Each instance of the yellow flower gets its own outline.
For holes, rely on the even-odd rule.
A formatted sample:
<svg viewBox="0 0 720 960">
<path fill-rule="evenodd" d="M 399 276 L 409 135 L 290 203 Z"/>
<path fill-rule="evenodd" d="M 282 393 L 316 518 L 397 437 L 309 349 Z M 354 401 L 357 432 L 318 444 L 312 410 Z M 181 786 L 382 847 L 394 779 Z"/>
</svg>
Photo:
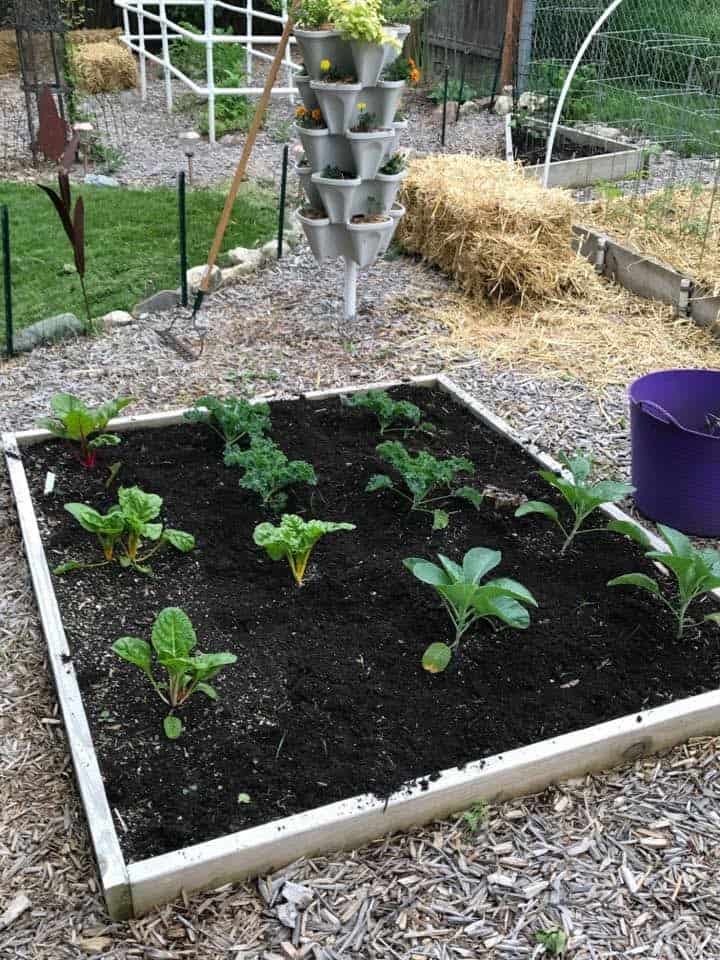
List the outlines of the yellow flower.
<svg viewBox="0 0 720 960">
<path fill-rule="evenodd" d="M 358 103 L 356 108 L 360 111 L 364 111 L 366 108 L 367 104 L 365 103 Z"/>
<path fill-rule="evenodd" d="M 323 59 L 320 63 L 320 70 L 323 72 L 329 72 L 331 65 L 331 61 L 328 59 Z"/>
</svg>

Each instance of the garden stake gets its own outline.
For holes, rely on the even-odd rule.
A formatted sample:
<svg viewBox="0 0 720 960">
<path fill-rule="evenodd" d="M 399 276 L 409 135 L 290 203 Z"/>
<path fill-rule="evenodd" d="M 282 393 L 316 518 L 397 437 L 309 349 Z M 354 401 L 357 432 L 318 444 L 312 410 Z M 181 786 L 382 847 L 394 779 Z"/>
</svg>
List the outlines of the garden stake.
<svg viewBox="0 0 720 960">
<path fill-rule="evenodd" d="M 188 269 L 187 250 L 187 238 L 186 199 L 186 176 L 184 171 L 179 171 L 178 176 L 178 204 L 179 226 L 179 251 L 180 273 L 181 297 L 181 304 L 186 307 L 188 303 L 187 270 Z"/>
<path fill-rule="evenodd" d="M 467 56 L 467 51 L 463 56 L 461 63 L 460 85 L 459 90 L 455 121 L 456 125 L 459 121 L 460 113 L 463 103 L 463 99 L 465 83 Z"/>
<path fill-rule="evenodd" d="M 287 177 L 289 154 L 289 145 L 285 144 L 283 151 L 282 171 L 281 176 L 279 213 L 278 235 L 277 248 L 277 260 L 281 259 L 283 252 L 283 244 L 285 220 Z"/>
<path fill-rule="evenodd" d="M 445 65 L 445 70 L 444 80 L 443 101 L 442 128 L 441 139 L 441 145 L 445 148 L 446 142 L 447 107 L 448 97 L 449 75 L 449 65 Z"/>
<path fill-rule="evenodd" d="M 3 206 L 0 213 L 2 240 L 5 315 L 6 335 L 6 352 L 8 356 L 13 356 L 14 352 L 13 333 L 12 299 L 11 278 L 10 236 L 9 227 L 9 212 L 7 206 Z"/>
</svg>

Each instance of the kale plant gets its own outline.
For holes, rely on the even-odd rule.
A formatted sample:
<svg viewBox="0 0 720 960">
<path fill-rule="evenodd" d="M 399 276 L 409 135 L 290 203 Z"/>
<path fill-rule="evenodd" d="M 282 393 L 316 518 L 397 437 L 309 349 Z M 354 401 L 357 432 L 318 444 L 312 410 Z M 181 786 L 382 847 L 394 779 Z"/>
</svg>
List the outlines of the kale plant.
<svg viewBox="0 0 720 960">
<path fill-rule="evenodd" d="M 364 410 L 375 416 L 379 424 L 381 436 L 392 429 L 408 430 L 417 427 L 426 430 L 433 430 L 432 424 L 422 422 L 422 410 L 410 401 L 394 401 L 385 390 L 370 390 L 365 392 L 341 396 L 341 403 L 348 408 Z M 407 422 L 405 426 L 392 426 L 403 421 Z"/>
<path fill-rule="evenodd" d="M 274 510 L 281 510 L 287 502 L 286 488 L 303 483 L 316 486 L 317 480 L 313 467 L 305 461 L 290 461 L 278 446 L 270 439 L 259 437 L 253 437 L 248 450 L 241 450 L 234 446 L 226 447 L 224 459 L 227 466 L 240 466 L 245 471 L 239 482 L 240 486 L 259 495 L 264 505 Z"/>
<path fill-rule="evenodd" d="M 696 549 L 685 535 L 672 528 L 658 524 L 658 529 L 662 538 L 668 546 L 669 552 L 653 549 L 650 539 L 641 528 L 627 521 L 612 521 L 607 528 L 626 535 L 646 549 L 645 558 L 658 563 L 669 569 L 676 580 L 676 594 L 670 601 L 665 597 L 658 582 L 654 578 L 642 573 L 633 573 L 620 576 L 609 581 L 608 586 L 633 586 L 653 594 L 670 609 L 677 622 L 677 639 L 683 636 L 688 608 L 693 602 L 720 587 L 720 551 L 713 549 Z M 720 613 L 715 612 L 706 615 L 703 619 L 720 623 Z"/>
<path fill-rule="evenodd" d="M 229 397 L 221 399 L 211 395 L 201 397 L 194 402 L 193 408 L 185 413 L 185 418 L 191 422 L 206 423 L 224 441 L 226 446 L 236 445 L 243 439 L 262 435 L 270 429 L 270 406 L 266 403 L 252 403 L 239 397 Z"/>
<path fill-rule="evenodd" d="M 50 403 L 54 416 L 42 418 L 37 421 L 37 426 L 48 430 L 56 437 L 78 444 L 81 464 L 90 470 L 95 466 L 97 458 L 96 450 L 100 447 L 120 444 L 120 437 L 114 434 L 102 432 L 112 418 L 116 417 L 120 411 L 133 402 L 134 398 L 120 398 L 106 402 L 95 408 L 89 407 L 77 397 L 68 393 L 58 393 L 52 397 Z"/>
<path fill-rule="evenodd" d="M 515 629 L 527 629 L 531 620 L 525 605 L 538 606 L 529 590 L 519 583 L 509 578 L 497 578 L 481 585 L 479 581 L 502 561 L 501 552 L 478 546 L 466 552 L 461 566 L 439 553 L 440 566 L 421 558 L 408 558 L 402 562 L 418 580 L 435 588 L 454 626 L 455 634 L 453 643 L 435 642 L 426 649 L 422 661 L 423 669 L 435 673 L 445 670 L 465 633 L 480 619 L 496 619 Z"/>
<path fill-rule="evenodd" d="M 579 454 L 570 459 L 562 453 L 559 460 L 570 472 L 572 479 L 567 479 L 548 470 L 539 471 L 539 475 L 549 484 L 560 492 L 573 514 L 573 522 L 570 528 L 564 525 L 556 508 L 543 501 L 529 501 L 521 505 L 515 512 L 515 518 L 538 512 L 551 519 L 559 528 L 566 538 L 559 554 L 564 555 L 578 533 L 590 533 L 605 528 L 580 529 L 588 516 L 602 504 L 618 502 L 635 491 L 632 485 L 613 481 L 587 482 L 592 468 L 592 460 Z"/>
<path fill-rule="evenodd" d="M 65 508 L 85 530 L 97 536 L 103 551 L 104 560 L 98 563 L 65 562 L 54 569 L 54 573 L 58 575 L 75 570 L 103 566 L 118 560 L 122 567 L 130 567 L 143 574 L 152 574 L 147 561 L 164 546 L 170 545 L 184 554 L 195 547 L 195 538 L 190 534 L 180 530 L 165 528 L 161 522 L 152 522 L 159 516 L 163 500 L 158 495 L 146 493 L 136 486 L 128 488 L 121 487 L 118 492 L 118 502 L 104 515 L 88 505 L 81 503 L 67 503 Z M 142 555 L 144 541 L 151 541 L 155 545 Z"/>
<path fill-rule="evenodd" d="M 278 527 L 268 522 L 259 524 L 255 529 L 253 536 L 254 542 L 265 549 L 272 560 L 286 559 L 298 586 L 302 586 L 309 558 L 317 542 L 326 534 L 339 531 L 356 529 L 353 524 L 315 520 L 305 521 L 297 515 L 284 514 Z"/>
<path fill-rule="evenodd" d="M 230 653 L 192 653 L 197 643 L 196 634 L 190 620 L 184 611 L 178 608 L 169 607 L 162 610 L 155 620 L 151 635 L 151 644 L 141 638 L 128 636 L 121 637 L 112 646 L 113 651 L 124 660 L 138 667 L 147 677 L 162 701 L 170 707 L 170 713 L 164 718 L 163 725 L 166 736 L 175 740 L 183 731 L 182 721 L 172 712 L 184 704 L 196 690 L 202 692 L 212 700 L 218 700 L 217 690 L 207 682 L 215 677 L 224 666 L 236 663 L 237 657 Z M 153 674 L 152 655 L 153 648 L 160 666 L 167 672 L 167 681 L 157 682 Z"/>
<path fill-rule="evenodd" d="M 381 457 L 400 474 L 408 493 L 393 482 L 389 476 L 382 474 L 372 476 L 365 489 L 369 492 L 390 489 L 410 503 L 410 509 L 433 514 L 433 529 L 443 529 L 449 524 L 449 514 L 443 509 L 433 508 L 431 504 L 453 497 L 467 500 L 478 509 L 483 498 L 480 492 L 469 486 L 455 486 L 457 475 L 462 474 L 473 474 L 475 469 L 472 461 L 465 458 L 451 457 L 441 461 L 425 450 L 412 455 L 399 441 L 386 441 L 375 447 Z"/>
</svg>

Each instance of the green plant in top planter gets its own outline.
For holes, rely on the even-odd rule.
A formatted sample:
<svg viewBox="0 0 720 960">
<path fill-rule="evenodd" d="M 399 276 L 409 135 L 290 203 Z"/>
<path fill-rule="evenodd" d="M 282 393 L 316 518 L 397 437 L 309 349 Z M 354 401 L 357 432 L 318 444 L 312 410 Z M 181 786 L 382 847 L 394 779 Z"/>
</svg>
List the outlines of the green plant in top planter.
<svg viewBox="0 0 720 960">
<path fill-rule="evenodd" d="M 75 395 L 67 393 L 57 393 L 51 399 L 50 403 L 54 416 L 41 418 L 37 422 L 37 426 L 50 431 L 55 437 L 77 444 L 81 464 L 90 470 L 97 463 L 97 448 L 120 444 L 120 437 L 114 434 L 103 432 L 109 421 L 118 415 L 120 411 L 133 402 L 134 398 L 120 398 L 108 401 L 94 408 L 88 406 Z"/>
<path fill-rule="evenodd" d="M 447 668 L 464 635 L 479 619 L 498 620 L 514 629 L 527 629 L 531 620 L 526 606 L 537 607 L 537 603 L 528 589 L 514 580 L 507 578 L 498 578 L 481 585 L 481 579 L 501 563 L 501 552 L 478 546 L 466 552 L 461 566 L 439 553 L 441 567 L 422 558 L 408 558 L 402 562 L 419 581 L 434 587 L 454 626 L 455 634 L 453 643 L 436 642 L 430 645 L 425 652 L 422 661 L 423 668 L 430 673 L 442 672 Z"/>
<path fill-rule="evenodd" d="M 197 642 L 195 631 L 187 614 L 179 608 L 167 607 L 159 613 L 152 627 L 151 644 L 138 637 L 126 636 L 119 638 L 112 646 L 113 651 L 122 659 L 138 667 L 145 675 L 162 701 L 172 709 L 164 719 L 163 726 L 166 736 L 170 739 L 177 739 L 183 731 L 182 721 L 173 712 L 188 701 L 197 690 L 213 700 L 218 700 L 217 691 L 208 681 L 217 676 L 224 666 L 234 664 L 237 660 L 236 655 L 227 652 L 213 653 L 194 652 Z M 153 673 L 152 656 L 154 648 L 158 663 L 167 673 L 167 681 L 157 682 Z"/>
<path fill-rule="evenodd" d="M 354 530 L 355 526 L 349 523 L 314 520 L 305 521 L 295 514 L 282 515 L 281 523 L 276 526 L 270 523 L 261 523 L 255 528 L 253 539 L 256 544 L 264 548 L 273 561 L 284 559 L 288 562 L 291 571 L 298 586 L 302 586 L 310 556 L 317 542 L 325 535 L 333 532 Z"/>
<path fill-rule="evenodd" d="M 685 535 L 672 528 L 658 524 L 658 529 L 662 538 L 669 547 L 669 552 L 653 549 L 650 539 L 642 529 L 629 521 L 611 521 L 607 529 L 623 534 L 646 548 L 645 558 L 661 564 L 676 578 L 676 596 L 670 600 L 665 597 L 657 580 L 643 573 L 624 574 L 609 581 L 608 586 L 629 586 L 638 588 L 655 596 L 668 607 L 677 621 L 677 639 L 681 638 L 684 632 L 687 612 L 692 603 L 720 587 L 720 551 L 713 549 L 696 549 Z M 715 612 L 705 615 L 704 620 L 720 624 L 720 613 Z"/>
<path fill-rule="evenodd" d="M 394 47 L 399 51 L 401 46 L 397 39 L 384 30 L 383 23 L 380 13 L 380 0 L 333 0 L 333 22 L 345 40 L 349 41 L 358 81 L 365 87 L 372 87 L 376 85 L 385 62 L 386 56 L 385 45 Z"/>
<path fill-rule="evenodd" d="M 381 0 L 380 5 L 380 14 L 385 23 L 392 24 L 404 24 L 419 19 L 436 0 Z"/>
</svg>

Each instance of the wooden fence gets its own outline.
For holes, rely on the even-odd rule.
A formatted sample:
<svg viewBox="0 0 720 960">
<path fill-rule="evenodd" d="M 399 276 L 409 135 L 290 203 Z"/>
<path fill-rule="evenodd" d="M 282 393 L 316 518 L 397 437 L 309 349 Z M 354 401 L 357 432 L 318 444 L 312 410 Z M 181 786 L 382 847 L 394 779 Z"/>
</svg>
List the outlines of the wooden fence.
<svg viewBox="0 0 720 960">
<path fill-rule="evenodd" d="M 426 52 L 425 70 L 433 77 L 440 77 L 446 64 L 450 66 L 451 76 L 459 78 L 462 60 L 466 58 L 466 76 L 481 93 L 490 94 L 502 55 L 508 0 L 441 0 L 430 8 L 424 24 L 424 36 Z"/>
</svg>

